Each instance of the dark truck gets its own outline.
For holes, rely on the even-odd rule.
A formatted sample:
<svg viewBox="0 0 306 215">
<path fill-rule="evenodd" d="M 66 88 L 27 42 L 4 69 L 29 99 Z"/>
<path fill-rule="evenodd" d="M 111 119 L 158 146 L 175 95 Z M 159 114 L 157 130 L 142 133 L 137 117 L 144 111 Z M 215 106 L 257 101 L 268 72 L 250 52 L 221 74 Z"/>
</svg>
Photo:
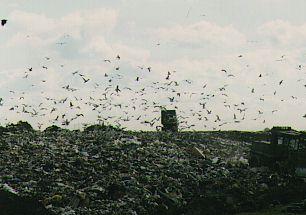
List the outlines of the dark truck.
<svg viewBox="0 0 306 215">
<path fill-rule="evenodd" d="M 271 168 L 281 169 L 288 171 L 294 171 L 297 176 L 306 177 L 306 139 L 304 134 L 295 130 L 291 129 L 291 127 L 273 127 L 269 133 L 269 141 L 256 141 L 251 145 L 250 158 L 250 166 L 267 166 Z"/>
<path fill-rule="evenodd" d="M 175 110 L 161 110 L 161 117 L 162 131 L 167 131 L 178 132 L 178 122 Z"/>
</svg>

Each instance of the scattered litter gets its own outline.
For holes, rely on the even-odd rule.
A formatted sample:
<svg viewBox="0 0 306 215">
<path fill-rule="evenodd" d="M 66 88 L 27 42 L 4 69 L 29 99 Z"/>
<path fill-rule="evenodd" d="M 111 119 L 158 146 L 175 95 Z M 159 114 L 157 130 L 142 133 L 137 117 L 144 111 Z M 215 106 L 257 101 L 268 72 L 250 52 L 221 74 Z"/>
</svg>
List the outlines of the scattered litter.
<svg viewBox="0 0 306 215">
<path fill-rule="evenodd" d="M 44 205 L 44 209 L 51 213 L 67 215 L 83 214 L 194 214 L 195 210 L 205 214 L 211 214 L 234 213 L 244 211 L 251 211 L 269 204 L 274 201 L 282 201 L 290 195 L 291 186 L 298 186 L 291 176 L 277 174 L 268 169 L 248 166 L 249 143 L 233 140 L 223 137 L 217 137 L 208 133 L 200 133 L 138 132 L 125 131 L 106 127 L 92 126 L 82 131 L 71 131 L 55 127 L 47 128 L 44 132 L 32 130 L 26 123 L 19 123 L 8 127 L 0 138 L 0 186 L 2 190 L 12 195 L 27 199 L 35 198 Z M 295 192 L 304 192 L 305 190 L 296 188 Z"/>
</svg>

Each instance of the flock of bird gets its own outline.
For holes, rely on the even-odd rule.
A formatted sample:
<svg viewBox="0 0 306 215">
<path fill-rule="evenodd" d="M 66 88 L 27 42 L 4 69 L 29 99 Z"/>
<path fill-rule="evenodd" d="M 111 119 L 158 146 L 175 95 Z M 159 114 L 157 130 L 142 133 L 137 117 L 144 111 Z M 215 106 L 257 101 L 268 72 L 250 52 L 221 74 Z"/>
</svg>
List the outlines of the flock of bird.
<svg viewBox="0 0 306 215">
<path fill-rule="evenodd" d="M 71 72 L 68 79 L 63 81 L 66 82 L 58 89 L 61 93 L 56 96 L 49 96 L 45 94 L 46 92 L 41 91 L 41 99 L 39 103 L 23 101 L 32 99 L 26 97 L 31 94 L 25 91 L 9 90 L 11 97 L 6 99 L 0 98 L 0 106 L 4 106 L 6 101 L 15 102 L 12 106 L 6 106 L 8 110 L 16 114 L 20 114 L 35 118 L 39 129 L 50 124 L 58 124 L 63 126 L 67 126 L 82 121 L 86 126 L 87 117 L 94 117 L 98 123 L 111 123 L 123 128 L 129 123 L 135 124 L 141 124 L 157 130 L 160 126 L 160 109 L 176 109 L 178 113 L 178 117 L 180 129 L 195 129 L 200 123 L 204 128 L 208 129 L 208 124 L 212 124 L 211 130 L 219 130 L 224 126 L 230 124 L 240 123 L 246 120 L 261 120 L 261 124 L 267 121 L 262 117 L 264 110 L 255 110 L 257 113 L 255 117 L 251 119 L 247 117 L 247 111 L 254 111 L 249 109 L 246 101 L 242 100 L 238 101 L 231 99 L 228 90 L 230 84 L 223 84 L 213 89 L 208 90 L 210 83 L 203 83 L 201 87 L 193 92 L 187 89 L 196 89 L 192 87 L 194 80 L 185 79 L 181 80 L 175 79 L 175 75 L 178 71 L 167 71 L 164 76 L 157 80 L 152 81 L 149 76 L 155 72 L 153 66 L 149 65 L 139 65 L 135 69 L 139 73 L 131 80 L 130 75 L 122 71 L 121 64 L 122 56 L 118 54 L 111 59 L 101 59 L 101 63 L 112 68 L 108 73 L 101 74 L 102 82 L 78 70 Z M 54 63 L 52 56 L 47 56 L 43 58 L 43 64 L 40 68 L 28 67 L 21 78 L 25 79 L 31 84 L 30 87 L 34 87 L 44 85 L 48 85 L 48 79 L 43 79 L 38 82 L 31 81 L 32 74 L 36 71 L 44 72 L 48 71 L 50 62 Z M 222 112 L 213 110 L 215 98 L 222 100 L 222 106 L 226 109 Z M 227 79 L 237 78 L 235 74 L 230 73 L 227 68 L 223 68 L 219 71 Z M 192 101 L 194 105 L 188 109 L 184 108 L 185 101 Z M 66 45 L 68 41 L 62 41 L 55 44 L 62 46 Z M 256 93 L 256 89 L 252 86 L 249 93 L 251 95 Z M 280 80 L 276 83 L 280 86 L 284 85 L 284 80 Z M 4 18 L 0 23 L 3 27 L 7 22 Z M 272 109 L 271 114 L 277 113 L 279 109 Z M 233 117 L 225 117 L 221 114 L 231 114 Z M 264 103 L 265 99 L 263 96 L 258 99 Z M 298 65 L 297 69 L 301 70 L 303 65 Z M 60 63 L 59 68 L 63 68 L 66 66 Z M 263 74 L 259 74 L 258 79 L 263 78 Z M 279 60 L 284 60 L 285 56 L 281 56 Z M 275 96 L 277 92 L 275 89 L 272 94 Z M 244 58 L 240 54 L 237 58 Z M 292 95 L 292 99 L 298 98 Z M 48 122 L 42 119 L 47 118 Z M 306 114 L 301 117 L 306 118 Z M 83 90 L 87 90 L 85 94 Z"/>
</svg>

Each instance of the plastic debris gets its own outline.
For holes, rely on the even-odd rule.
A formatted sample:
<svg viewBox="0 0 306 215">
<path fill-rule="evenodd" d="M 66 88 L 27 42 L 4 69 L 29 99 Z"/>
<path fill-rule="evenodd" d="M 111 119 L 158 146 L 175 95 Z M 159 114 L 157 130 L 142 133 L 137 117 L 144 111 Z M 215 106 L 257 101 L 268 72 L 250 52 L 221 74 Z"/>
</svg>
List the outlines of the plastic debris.
<svg viewBox="0 0 306 215">
<path fill-rule="evenodd" d="M 41 209 L 51 213 L 68 215 L 79 214 L 207 214 L 231 214 L 243 211 L 253 211 L 259 208 L 267 207 L 274 202 L 283 202 L 290 201 L 290 196 L 297 193 L 301 194 L 306 190 L 292 176 L 278 174 L 266 168 L 253 168 L 248 165 L 249 143 L 208 132 L 197 133 L 187 132 L 178 133 L 150 132 L 139 132 L 123 131 L 112 127 L 100 126 L 91 126 L 83 131 L 72 131 L 51 127 L 42 132 L 19 126 L 9 126 L 0 137 L 0 182 L 3 192 L 25 200 L 35 198 Z"/>
</svg>

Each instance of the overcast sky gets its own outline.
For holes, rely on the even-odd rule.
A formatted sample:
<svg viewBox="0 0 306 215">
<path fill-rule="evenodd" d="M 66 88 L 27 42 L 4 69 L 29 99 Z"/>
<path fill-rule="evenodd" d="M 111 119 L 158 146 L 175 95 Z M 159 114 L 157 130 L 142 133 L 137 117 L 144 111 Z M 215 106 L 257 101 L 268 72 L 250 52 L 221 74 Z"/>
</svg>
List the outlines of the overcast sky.
<svg viewBox="0 0 306 215">
<path fill-rule="evenodd" d="M 1 124 L 23 120 L 29 120 L 36 128 L 41 122 L 43 128 L 51 124 L 68 124 L 72 128 L 77 128 L 83 123 L 96 123 L 97 119 L 114 124 L 119 124 L 130 129 L 153 129 L 159 125 L 160 106 L 170 109 L 177 108 L 181 127 L 199 130 L 224 129 L 256 130 L 277 125 L 288 125 L 298 129 L 306 129 L 306 82 L 306 18 L 305 14 L 306 2 L 302 0 L 159 0 L 115 0 L 111 1 L 93 0 L 54 0 L 50 1 L 32 0 L 1 0 L 0 18 L 8 20 L 7 24 L 0 28 L 0 97 L 2 101 L 0 120 Z M 116 92 L 117 85 L 120 91 Z"/>
</svg>

